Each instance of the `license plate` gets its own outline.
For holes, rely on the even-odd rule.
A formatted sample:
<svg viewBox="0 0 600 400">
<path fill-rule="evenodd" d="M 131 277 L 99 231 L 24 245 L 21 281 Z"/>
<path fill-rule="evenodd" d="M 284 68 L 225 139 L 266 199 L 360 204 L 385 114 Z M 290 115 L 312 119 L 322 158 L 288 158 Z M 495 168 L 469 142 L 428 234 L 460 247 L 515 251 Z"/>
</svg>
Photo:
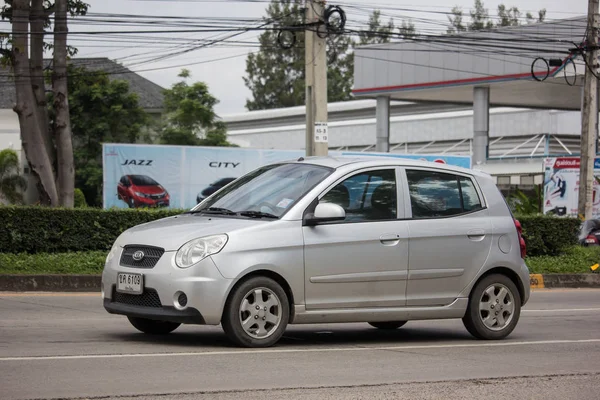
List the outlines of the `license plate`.
<svg viewBox="0 0 600 400">
<path fill-rule="evenodd" d="M 141 294 L 143 291 L 143 277 L 141 274 L 123 273 L 119 273 L 117 280 L 117 291 L 122 293 L 135 294 Z"/>
</svg>

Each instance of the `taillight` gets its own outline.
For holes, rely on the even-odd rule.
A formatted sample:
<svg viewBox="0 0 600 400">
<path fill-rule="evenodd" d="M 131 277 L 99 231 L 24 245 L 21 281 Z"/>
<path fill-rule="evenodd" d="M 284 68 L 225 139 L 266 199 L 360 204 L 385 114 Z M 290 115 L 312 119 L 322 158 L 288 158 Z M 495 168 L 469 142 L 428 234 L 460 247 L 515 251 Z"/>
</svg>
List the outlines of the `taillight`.
<svg viewBox="0 0 600 400">
<path fill-rule="evenodd" d="M 521 256 L 524 260 L 526 256 L 526 244 L 524 239 L 522 235 L 522 227 L 519 221 L 515 219 L 514 221 L 518 234 L 519 241 L 520 247 Z"/>
<path fill-rule="evenodd" d="M 597 244 L 599 243 L 597 238 L 593 235 L 588 235 L 585 240 L 585 243 L 588 244 Z"/>
</svg>

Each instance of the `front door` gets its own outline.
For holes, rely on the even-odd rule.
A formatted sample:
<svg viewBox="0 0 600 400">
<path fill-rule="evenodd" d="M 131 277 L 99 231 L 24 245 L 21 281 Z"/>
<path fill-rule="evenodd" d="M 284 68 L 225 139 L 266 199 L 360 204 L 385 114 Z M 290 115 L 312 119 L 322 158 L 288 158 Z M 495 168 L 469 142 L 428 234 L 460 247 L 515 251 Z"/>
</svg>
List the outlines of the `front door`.
<svg viewBox="0 0 600 400">
<path fill-rule="evenodd" d="M 307 309 L 354 308 L 365 307 L 396 307 L 405 305 L 408 258 L 408 222 L 397 220 L 404 217 L 404 202 L 398 191 L 397 172 L 395 168 L 362 171 L 342 179 L 318 201 L 338 204 L 346 210 L 345 221 L 303 227 L 305 247 L 305 296 Z"/>
<path fill-rule="evenodd" d="M 409 225 L 410 234 L 409 255 L 410 259 L 407 301 L 407 306 L 436 306 L 449 304 L 456 299 L 458 295 L 476 276 L 485 263 L 490 252 L 492 240 L 492 226 L 474 181 L 469 177 L 429 170 L 410 169 L 406 171 L 412 215 Z"/>
</svg>

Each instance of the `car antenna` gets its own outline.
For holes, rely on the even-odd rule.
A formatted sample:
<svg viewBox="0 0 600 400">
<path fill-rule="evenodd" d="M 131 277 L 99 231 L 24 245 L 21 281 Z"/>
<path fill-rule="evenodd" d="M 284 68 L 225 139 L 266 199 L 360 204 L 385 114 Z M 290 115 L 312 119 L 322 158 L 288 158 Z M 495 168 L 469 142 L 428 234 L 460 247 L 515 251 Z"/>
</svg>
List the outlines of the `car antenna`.
<svg viewBox="0 0 600 400">
<path fill-rule="evenodd" d="M 304 161 L 304 157 L 300 157 L 297 161 L 302 162 L 300 161 Z"/>
</svg>

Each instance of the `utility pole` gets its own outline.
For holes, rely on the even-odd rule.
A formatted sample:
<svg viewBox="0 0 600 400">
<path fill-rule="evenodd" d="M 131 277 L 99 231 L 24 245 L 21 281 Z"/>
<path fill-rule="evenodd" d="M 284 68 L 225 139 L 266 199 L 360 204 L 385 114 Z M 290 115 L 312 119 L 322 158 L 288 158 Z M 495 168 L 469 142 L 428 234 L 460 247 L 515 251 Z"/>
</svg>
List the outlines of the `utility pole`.
<svg viewBox="0 0 600 400">
<path fill-rule="evenodd" d="M 598 85 L 596 76 L 596 72 L 598 63 L 598 37 L 600 24 L 599 7 L 599 0 L 588 0 L 588 26 L 585 49 L 586 47 L 587 69 L 586 67 L 582 111 L 582 120 L 581 151 L 578 208 L 579 216 L 588 219 L 592 219 L 593 205 L 594 164 L 596 153 L 596 148 L 598 116 Z"/>
<path fill-rule="evenodd" d="M 328 132 L 327 91 L 327 69 L 326 46 L 326 35 L 318 35 L 316 31 L 326 32 L 326 28 L 316 23 L 323 20 L 325 0 L 306 0 L 306 22 L 307 26 L 305 32 L 305 58 L 306 68 L 305 72 L 306 90 L 306 156 L 326 156 L 328 152 Z"/>
</svg>

